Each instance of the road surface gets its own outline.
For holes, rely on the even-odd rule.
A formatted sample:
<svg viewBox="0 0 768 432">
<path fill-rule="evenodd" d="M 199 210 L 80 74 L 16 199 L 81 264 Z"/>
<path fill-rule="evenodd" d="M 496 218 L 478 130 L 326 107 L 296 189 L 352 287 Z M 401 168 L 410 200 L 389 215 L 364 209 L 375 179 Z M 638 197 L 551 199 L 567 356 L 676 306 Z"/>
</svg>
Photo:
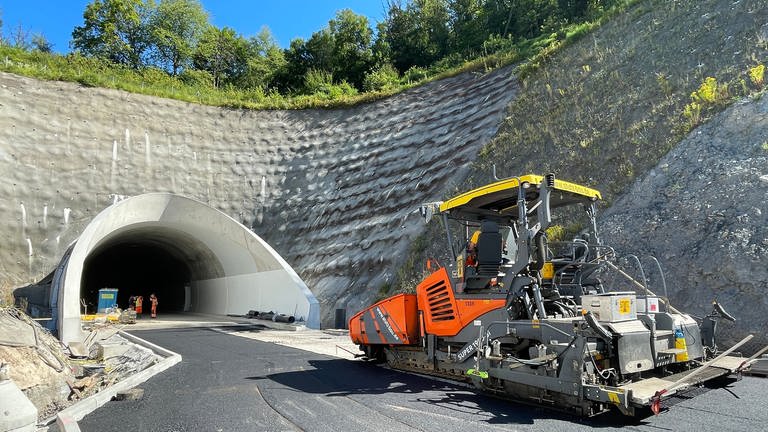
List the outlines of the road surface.
<svg viewBox="0 0 768 432">
<path fill-rule="evenodd" d="M 617 414 L 609 414 L 590 419 L 582 419 L 546 409 L 517 404 L 477 394 L 465 387 L 396 371 L 357 361 L 346 360 L 227 334 L 207 328 L 179 328 L 132 332 L 139 336 L 183 355 L 183 362 L 140 385 L 146 392 L 140 401 L 113 401 L 85 417 L 79 424 L 83 431 L 361 431 L 582 431 L 592 429 L 602 431 L 763 431 L 768 423 L 767 379 L 750 377 L 731 382 L 723 389 L 694 389 L 693 394 L 671 401 L 676 404 L 659 415 L 630 419 Z"/>
</svg>

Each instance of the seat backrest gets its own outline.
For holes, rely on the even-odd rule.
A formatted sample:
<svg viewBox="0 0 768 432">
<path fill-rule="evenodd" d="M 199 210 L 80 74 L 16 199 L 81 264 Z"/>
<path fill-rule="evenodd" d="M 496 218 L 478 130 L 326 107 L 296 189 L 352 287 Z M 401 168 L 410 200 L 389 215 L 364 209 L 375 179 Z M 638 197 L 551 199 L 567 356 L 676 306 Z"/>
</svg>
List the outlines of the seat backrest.
<svg viewBox="0 0 768 432">
<path fill-rule="evenodd" d="M 501 260 L 502 239 L 499 231 L 498 224 L 492 221 L 483 221 L 481 225 L 481 232 L 477 243 L 478 275 L 495 277 L 498 273 Z"/>
</svg>

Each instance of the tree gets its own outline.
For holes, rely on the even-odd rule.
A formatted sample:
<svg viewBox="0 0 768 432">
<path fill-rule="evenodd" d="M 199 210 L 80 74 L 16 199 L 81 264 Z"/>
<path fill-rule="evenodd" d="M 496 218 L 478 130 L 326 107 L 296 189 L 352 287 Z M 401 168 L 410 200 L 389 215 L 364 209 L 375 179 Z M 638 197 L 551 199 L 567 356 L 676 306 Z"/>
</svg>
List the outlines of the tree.
<svg viewBox="0 0 768 432">
<path fill-rule="evenodd" d="M 150 45 L 150 38 L 147 24 L 154 7 L 154 2 L 150 0 L 95 0 L 86 7 L 83 17 L 84 25 L 73 29 L 71 46 L 85 55 L 103 58 L 118 64 L 122 64 L 137 68 L 144 65 L 146 52 Z"/>
<path fill-rule="evenodd" d="M 376 37 L 372 45 L 373 59 L 375 65 L 377 66 L 390 65 L 392 55 L 392 51 L 386 36 L 387 28 L 386 21 L 377 23 L 376 30 Z"/>
<path fill-rule="evenodd" d="M 517 37 L 530 38 L 534 38 L 542 34 L 545 29 L 545 23 L 556 20 L 558 16 L 558 9 L 557 0 L 515 0 L 512 7 L 514 8 L 514 16 L 510 22 L 510 33 Z"/>
<path fill-rule="evenodd" d="M 275 85 L 281 93 L 291 93 L 300 91 L 303 87 L 304 83 L 304 76 L 310 68 L 308 59 L 308 55 L 305 41 L 301 38 L 296 38 L 291 41 L 289 48 L 284 50 L 285 65 L 278 70 L 273 81 Z"/>
<path fill-rule="evenodd" d="M 382 29 L 379 33 L 379 38 L 385 38 L 385 43 L 376 42 L 377 46 L 386 45 L 389 49 L 392 63 L 401 73 L 414 66 L 428 66 L 445 56 L 448 52 L 448 44 L 450 35 L 449 24 L 449 11 L 447 5 L 447 0 L 414 0 L 403 7 L 400 3 L 391 3 Z"/>
<path fill-rule="evenodd" d="M 208 14 L 203 8 L 198 0 L 160 0 L 156 10 L 149 23 L 151 38 L 155 50 L 154 55 L 157 65 L 169 71 L 174 75 L 178 74 L 182 68 L 189 66 L 192 61 L 192 57 L 198 41 L 209 24 L 208 19 Z"/>
<path fill-rule="evenodd" d="M 487 39 L 489 35 L 481 0 L 449 0 L 450 14 L 451 42 L 451 51 L 465 54 L 469 54 L 478 50 L 482 47 L 483 42 Z"/>
<path fill-rule="evenodd" d="M 207 71 L 214 77 L 214 87 L 219 87 L 223 84 L 233 84 L 246 73 L 248 66 L 248 43 L 242 36 L 237 34 L 233 29 L 226 27 L 219 29 L 214 26 L 209 26 L 202 34 L 193 57 L 193 64 L 195 68 Z"/>
<path fill-rule="evenodd" d="M 37 33 L 32 35 L 31 43 L 33 48 L 38 51 L 45 53 L 52 53 L 53 49 L 53 44 L 49 42 L 43 34 Z"/>
<path fill-rule="evenodd" d="M 308 69 L 324 70 L 330 72 L 334 69 L 334 36 L 327 27 L 313 33 L 309 40 L 305 43 L 305 48 L 303 52 Z"/>
<path fill-rule="evenodd" d="M 348 9 L 338 11 L 335 18 L 329 21 L 329 30 L 333 41 L 331 70 L 337 82 L 347 81 L 358 89 L 362 89 L 365 76 L 373 67 L 372 36 L 372 31 L 365 16 L 359 15 Z"/>
<path fill-rule="evenodd" d="M 586 16 L 589 6 L 590 0 L 558 0 L 558 4 L 561 11 L 566 19 L 570 21 L 576 21 L 582 19 Z"/>
<path fill-rule="evenodd" d="M 291 91 L 306 90 L 306 76 L 311 70 L 316 75 L 327 72 L 331 73 L 334 83 L 348 82 L 361 91 L 365 76 L 374 66 L 374 59 L 372 47 L 372 32 L 366 17 L 356 14 L 348 9 L 338 11 L 334 19 L 330 20 L 328 26 L 312 34 L 309 40 L 295 39 L 285 53 L 286 64 L 276 80 L 282 89 Z"/>
<path fill-rule="evenodd" d="M 12 33 L 10 39 L 10 44 L 16 48 L 20 48 L 24 50 L 28 50 L 31 48 L 30 39 L 30 32 L 21 25 L 23 24 L 18 24 Z"/>
<path fill-rule="evenodd" d="M 414 3 L 418 19 L 420 31 L 427 34 L 427 48 L 429 53 L 436 59 L 440 59 L 449 53 L 450 27 L 449 28 L 450 14 L 447 0 L 415 0 Z"/>
<path fill-rule="evenodd" d="M 516 11 L 514 3 L 517 0 L 485 0 L 482 6 L 486 29 L 489 35 L 498 35 L 506 38 L 509 34 L 511 21 Z"/>
<path fill-rule="evenodd" d="M 284 52 L 278 45 L 268 27 L 263 27 L 259 33 L 248 40 L 248 53 L 247 70 L 245 74 L 239 81 L 239 85 L 246 88 L 261 88 L 265 90 L 277 86 L 276 80 L 279 73 L 286 65 L 286 61 Z"/>
</svg>

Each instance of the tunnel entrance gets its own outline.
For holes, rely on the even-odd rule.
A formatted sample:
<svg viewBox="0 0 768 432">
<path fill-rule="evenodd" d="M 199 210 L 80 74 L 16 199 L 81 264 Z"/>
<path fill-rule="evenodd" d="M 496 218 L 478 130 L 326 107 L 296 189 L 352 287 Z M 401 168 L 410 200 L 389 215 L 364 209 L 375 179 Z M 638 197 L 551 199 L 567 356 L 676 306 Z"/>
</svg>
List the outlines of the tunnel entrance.
<svg viewBox="0 0 768 432">
<path fill-rule="evenodd" d="M 117 289 L 116 305 L 122 309 L 128 309 L 130 296 L 143 296 L 143 314 L 148 314 L 150 309 L 149 297 L 153 292 L 159 299 L 159 311 L 174 312 L 189 311 L 194 301 L 191 286 L 195 281 L 220 277 L 223 273 L 220 262 L 212 252 L 199 240 L 182 231 L 170 227 L 154 226 L 135 228 L 118 233 L 93 250 L 84 261 L 81 280 L 80 297 L 87 305 L 87 310 L 92 313 L 97 311 L 99 290 L 103 288 Z"/>
<path fill-rule="evenodd" d="M 118 288 L 117 305 L 123 309 L 128 309 L 130 296 L 142 296 L 144 300 L 143 310 L 145 314 L 149 309 L 149 297 L 153 292 L 161 303 L 160 310 L 181 312 L 192 301 L 186 297 L 191 295 L 189 288 L 191 280 L 191 272 L 188 264 L 161 246 L 137 243 L 128 243 L 114 246 L 88 258 L 84 266 L 81 297 L 86 302 L 89 311 L 95 311 L 98 304 L 98 291 L 103 288 Z"/>
<path fill-rule="evenodd" d="M 150 309 L 149 296 L 154 292 L 159 298 L 158 312 L 187 312 L 219 315 L 244 314 L 249 310 L 271 310 L 295 315 L 297 321 L 304 320 L 309 328 L 319 328 L 319 303 L 306 285 L 293 270 L 269 245 L 247 228 L 220 211 L 198 201 L 167 193 L 151 193 L 128 198 L 105 209 L 92 220 L 62 258 L 51 279 L 51 301 L 52 317 L 62 342 L 81 341 L 85 337 L 81 327 L 82 299 L 88 304 L 88 313 L 96 311 L 98 304 L 98 291 L 103 288 L 117 289 L 117 305 L 125 310 L 130 296 L 139 295 L 144 298 L 143 313 L 147 315 Z"/>
</svg>

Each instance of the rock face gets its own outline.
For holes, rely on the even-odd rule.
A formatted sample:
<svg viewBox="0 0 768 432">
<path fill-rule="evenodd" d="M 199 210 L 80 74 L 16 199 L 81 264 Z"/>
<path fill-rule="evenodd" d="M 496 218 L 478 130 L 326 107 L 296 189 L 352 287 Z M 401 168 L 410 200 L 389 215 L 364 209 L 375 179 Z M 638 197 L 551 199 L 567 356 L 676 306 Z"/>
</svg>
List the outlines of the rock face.
<svg viewBox="0 0 768 432">
<path fill-rule="evenodd" d="M 0 72 L 0 227 L 3 254 L 0 258 L 0 285 L 18 286 L 39 280 L 54 268 L 64 251 L 98 212 L 127 196 L 151 192 L 170 192 L 201 200 L 235 218 L 264 238 L 294 267 L 320 301 L 324 322 L 328 325 L 336 307 L 354 312 L 370 301 L 403 260 L 412 238 L 424 229 L 413 212 L 420 202 L 440 199 L 463 178 L 480 148 L 495 134 L 507 106 L 518 90 L 509 67 L 484 75 L 468 73 L 422 86 L 390 98 L 346 109 L 287 111 L 248 111 L 204 106 L 104 89 L 86 88 L 75 84 L 39 81 Z"/>
<path fill-rule="evenodd" d="M 768 206 L 768 96 L 756 100 L 743 100 L 693 132 L 662 159 L 657 166 L 641 179 L 602 216 L 603 240 L 618 247 L 620 252 L 657 256 L 665 270 L 670 300 L 680 309 L 701 317 L 712 310 L 711 302 L 716 299 L 738 320 L 734 325 L 721 320 L 720 329 L 725 337 L 719 345 L 723 347 L 737 341 L 748 332 L 756 336 L 746 353 L 768 344 Z"/>
</svg>

